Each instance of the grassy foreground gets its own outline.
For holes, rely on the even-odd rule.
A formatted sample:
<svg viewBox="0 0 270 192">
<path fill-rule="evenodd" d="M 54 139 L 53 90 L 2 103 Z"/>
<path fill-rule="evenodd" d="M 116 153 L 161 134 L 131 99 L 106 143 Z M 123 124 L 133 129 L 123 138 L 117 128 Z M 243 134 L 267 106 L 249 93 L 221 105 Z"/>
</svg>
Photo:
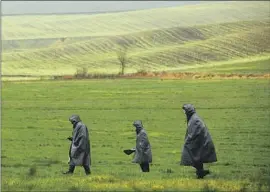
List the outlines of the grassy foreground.
<svg viewBox="0 0 270 192">
<path fill-rule="evenodd" d="M 56 191 L 81 191 L 85 190 L 102 191 L 205 191 L 252 191 L 256 190 L 269 191 L 266 184 L 270 179 L 270 173 L 269 110 L 269 80 L 193 80 L 189 81 L 179 80 L 78 80 L 72 81 L 5 82 L 2 85 L 2 149 L 1 155 L 2 163 L 2 179 L 1 187 L 2 191 Z M 182 103 L 193 103 L 208 126 L 217 149 L 218 163 L 206 165 L 213 173 L 202 180 L 195 179 L 194 168 L 178 166 L 180 158 L 186 126 L 184 114 L 181 109 Z M 81 167 L 76 168 L 74 176 L 63 176 L 60 172 L 67 169 L 69 142 L 66 137 L 70 136 L 72 129 L 67 117 L 74 113 L 80 114 L 82 119 L 88 126 L 90 130 L 93 163 L 91 176 L 85 176 Z M 150 173 L 146 174 L 141 173 L 138 166 L 131 163 L 131 157 L 125 155 L 121 150 L 135 146 L 135 133 L 131 125 L 135 119 L 141 119 L 148 133 L 153 150 L 153 162 Z"/>
</svg>

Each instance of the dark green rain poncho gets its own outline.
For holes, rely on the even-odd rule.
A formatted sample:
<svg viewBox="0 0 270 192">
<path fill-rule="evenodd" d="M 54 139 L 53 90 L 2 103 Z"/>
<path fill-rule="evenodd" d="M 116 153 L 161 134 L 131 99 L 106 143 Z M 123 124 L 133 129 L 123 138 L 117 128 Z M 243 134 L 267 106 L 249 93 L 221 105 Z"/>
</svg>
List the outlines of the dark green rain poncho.
<svg viewBox="0 0 270 192">
<path fill-rule="evenodd" d="M 195 164 L 202 163 L 209 163 L 216 162 L 217 160 L 214 144 L 206 126 L 202 120 L 197 114 L 193 105 L 191 104 L 187 104 L 183 105 L 183 111 L 184 109 L 187 117 L 187 131 L 185 137 L 185 141 L 182 152 L 181 165 L 190 166 L 194 166 Z"/>
<path fill-rule="evenodd" d="M 133 124 L 136 128 L 136 134 L 137 132 L 136 142 L 135 153 L 134 158 L 132 162 L 135 163 L 141 164 L 144 163 L 151 163 L 152 161 L 152 155 L 150 142 L 149 142 L 147 134 L 144 128 L 143 127 L 142 122 L 139 120 L 136 121 L 135 120 Z"/>
<path fill-rule="evenodd" d="M 86 165 L 90 166 L 91 164 L 91 160 L 90 143 L 88 130 L 87 126 L 82 123 L 80 117 L 77 115 L 72 115 L 69 119 L 69 120 L 73 125 L 72 141 L 71 144 L 69 153 L 70 159 L 69 164 L 72 165 Z"/>
</svg>

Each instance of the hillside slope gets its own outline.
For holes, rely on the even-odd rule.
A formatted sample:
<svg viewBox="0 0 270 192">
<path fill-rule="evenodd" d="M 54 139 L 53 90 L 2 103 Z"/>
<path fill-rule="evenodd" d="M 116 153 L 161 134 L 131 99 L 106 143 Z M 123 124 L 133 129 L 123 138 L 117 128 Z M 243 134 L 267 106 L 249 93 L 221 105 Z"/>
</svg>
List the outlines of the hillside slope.
<svg viewBox="0 0 270 192">
<path fill-rule="evenodd" d="M 87 27 L 88 23 L 93 16 L 83 15 L 74 16 L 68 25 L 63 24 L 69 16 L 55 16 L 56 20 L 47 20 L 49 16 L 39 16 L 43 22 L 29 24 L 29 28 L 23 28 L 19 22 L 14 20 L 11 25 L 17 22 L 18 28 L 13 34 L 5 33 L 16 39 L 3 40 L 2 74 L 7 75 L 31 74 L 44 75 L 74 74 L 77 69 L 83 67 L 88 68 L 89 72 L 117 73 L 120 67 L 116 52 L 124 45 L 127 49 L 127 56 L 128 60 L 126 72 L 135 72 L 139 70 L 166 70 L 182 68 L 198 64 L 207 64 L 215 62 L 220 62 L 250 57 L 255 57 L 269 55 L 270 51 L 270 20 L 266 13 L 265 2 L 248 2 L 239 9 L 240 2 L 231 2 L 223 5 L 221 2 L 208 5 L 197 5 L 172 8 L 156 9 L 132 12 L 96 15 L 94 19 L 101 21 L 100 27 L 87 28 L 95 33 L 89 33 L 79 34 L 68 28 L 81 22 L 83 27 Z M 120 17 L 127 19 L 128 25 L 123 25 L 119 28 L 107 29 L 104 24 L 110 25 L 114 22 L 123 22 Z M 47 25 L 46 30 L 55 27 L 55 34 L 41 34 L 41 29 Z M 64 38 L 58 38 L 59 33 L 65 34 L 57 29 L 65 30 L 68 35 Z M 181 19 L 181 24 L 169 21 L 179 21 L 178 16 L 185 17 L 190 19 Z M 154 21 L 159 21 L 159 28 L 154 30 Z M 152 14 L 151 18 L 141 19 L 142 15 Z M 7 33 L 7 27 L 4 23 L 3 31 Z M 36 18 L 24 16 L 22 18 L 32 19 Z M 31 34 L 33 38 L 26 38 Z M 172 24 L 177 26 L 168 27 Z M 136 20 L 137 25 L 133 25 Z"/>
<path fill-rule="evenodd" d="M 261 1 L 259 2 L 221 2 L 198 5 L 183 6 L 168 8 L 161 8 L 128 12 L 103 14 L 97 15 L 68 15 L 34 16 L 5 16 L 2 18 L 3 32 L 3 40 L 14 39 L 28 39 L 65 37 L 78 36 L 76 37 L 85 36 L 123 35 L 124 34 L 146 30 L 174 27 L 178 26 L 183 27 L 193 26 L 199 24 L 210 24 L 226 22 L 234 22 L 244 20 L 256 20 L 269 17 L 269 3 L 265 1 Z"/>
<path fill-rule="evenodd" d="M 165 70 L 182 67 L 185 65 L 202 64 L 206 64 L 210 62 L 226 61 L 228 60 L 244 58 L 252 56 L 270 54 L 270 44 L 269 37 L 270 31 L 268 19 L 260 22 L 248 21 L 250 22 L 225 23 L 221 25 L 214 25 L 200 26 L 188 28 L 174 28 L 136 33 L 124 36 L 110 37 L 100 37 L 92 40 L 88 40 L 70 43 L 69 40 L 58 46 L 52 46 L 48 48 L 32 49 L 17 52 L 11 51 L 3 53 L 3 74 L 40 74 L 48 74 L 52 73 L 57 74 L 74 73 L 77 68 L 84 67 L 88 68 L 90 72 L 109 72 L 116 73 L 119 69 L 119 62 L 117 58 L 116 52 L 119 48 L 116 42 L 126 42 L 128 49 L 127 55 L 128 59 L 127 72 L 134 72 L 138 70 Z M 22 69 L 18 69 L 17 65 L 22 66 Z M 50 70 L 46 72 L 43 70 Z"/>
</svg>

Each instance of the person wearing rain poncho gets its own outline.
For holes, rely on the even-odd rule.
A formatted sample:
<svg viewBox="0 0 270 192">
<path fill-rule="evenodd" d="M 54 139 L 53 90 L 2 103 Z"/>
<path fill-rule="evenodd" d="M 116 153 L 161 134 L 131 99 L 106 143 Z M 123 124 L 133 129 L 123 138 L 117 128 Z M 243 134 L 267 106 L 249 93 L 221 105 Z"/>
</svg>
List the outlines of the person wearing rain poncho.
<svg viewBox="0 0 270 192">
<path fill-rule="evenodd" d="M 180 164 L 186 166 L 192 166 L 196 168 L 197 178 L 202 178 L 208 174 L 210 174 L 209 170 L 204 170 L 203 165 L 205 163 L 212 163 L 217 161 L 217 159 L 214 144 L 210 135 L 208 129 L 200 117 L 198 116 L 194 107 L 192 104 L 184 104 L 182 108 L 186 114 L 187 120 L 187 129 L 185 137 L 185 142 L 183 147 L 181 160 Z"/>
<path fill-rule="evenodd" d="M 72 115 L 69 119 L 69 120 L 73 126 L 73 130 L 72 137 L 68 137 L 68 138 L 71 142 L 69 153 L 69 159 L 70 157 L 69 164 L 69 170 L 63 174 L 71 174 L 75 171 L 75 166 L 83 166 L 85 171 L 86 175 L 89 175 L 91 173 L 90 168 L 91 162 L 90 143 L 88 129 L 86 125 L 82 123 L 81 118 L 77 115 Z"/>
<path fill-rule="evenodd" d="M 132 162 L 132 163 L 136 163 L 140 165 L 142 172 L 150 172 L 149 163 L 152 163 L 152 157 L 151 146 L 146 132 L 144 128 L 143 129 L 142 121 L 138 120 L 134 121 L 133 125 L 136 129 L 136 147 L 132 149 L 124 150 L 125 153 L 129 155 L 134 152 L 134 158 Z"/>
</svg>

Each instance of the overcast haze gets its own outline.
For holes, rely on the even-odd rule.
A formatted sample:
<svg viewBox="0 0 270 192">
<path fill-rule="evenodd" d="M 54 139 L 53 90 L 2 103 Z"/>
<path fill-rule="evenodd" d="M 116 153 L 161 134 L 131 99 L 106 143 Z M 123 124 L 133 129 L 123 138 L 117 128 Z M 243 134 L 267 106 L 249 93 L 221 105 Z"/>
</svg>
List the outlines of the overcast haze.
<svg viewBox="0 0 270 192">
<path fill-rule="evenodd" d="M 85 13 L 106 12 L 126 11 L 131 10 L 137 10 L 153 8 L 166 7 L 179 6 L 183 5 L 203 3 L 198 1 L 2 1 L 2 15 L 25 14 L 46 14 L 55 13 L 59 14 L 68 13 Z"/>
</svg>

